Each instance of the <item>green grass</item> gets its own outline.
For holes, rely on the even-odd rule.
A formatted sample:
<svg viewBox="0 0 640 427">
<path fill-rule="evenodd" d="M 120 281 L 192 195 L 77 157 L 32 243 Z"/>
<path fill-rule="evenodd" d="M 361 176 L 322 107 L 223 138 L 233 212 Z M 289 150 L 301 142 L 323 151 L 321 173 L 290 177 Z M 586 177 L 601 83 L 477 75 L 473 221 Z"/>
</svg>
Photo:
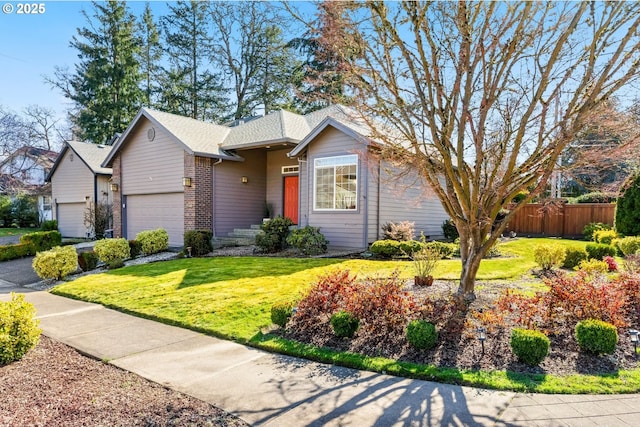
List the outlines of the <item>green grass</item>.
<svg viewBox="0 0 640 427">
<path fill-rule="evenodd" d="M 387 276 L 396 270 L 405 279 L 413 276 L 412 262 L 395 261 L 238 257 L 192 258 L 128 267 L 104 273 L 89 275 L 55 287 L 53 293 L 98 303 L 130 313 L 249 344 L 269 350 L 303 357 L 324 362 L 415 378 L 501 389 L 550 393 L 626 393 L 640 391 L 640 370 L 628 372 L 622 371 L 614 376 L 582 376 L 560 377 L 549 375 L 529 375 L 500 372 L 467 371 L 439 368 L 339 352 L 288 341 L 277 337 L 262 334 L 261 330 L 270 325 L 270 308 L 276 302 L 296 300 L 321 275 L 332 269 L 347 269 L 361 276 Z M 510 258 L 483 260 L 478 276 L 479 280 L 513 280 L 526 276 L 535 265 L 531 254 L 535 246 L 552 242 L 572 246 L 584 246 L 586 242 L 551 239 L 519 239 L 502 245 L 502 250 L 509 253 Z M 457 279 L 461 268 L 459 260 L 439 261 L 435 274 L 436 278 Z M 530 290 L 540 289 L 540 285 L 533 283 Z"/>
<path fill-rule="evenodd" d="M 13 235 L 22 235 L 28 233 L 29 233 L 41 230 L 38 228 L 0 228 L 0 237 L 5 237 Z"/>
</svg>

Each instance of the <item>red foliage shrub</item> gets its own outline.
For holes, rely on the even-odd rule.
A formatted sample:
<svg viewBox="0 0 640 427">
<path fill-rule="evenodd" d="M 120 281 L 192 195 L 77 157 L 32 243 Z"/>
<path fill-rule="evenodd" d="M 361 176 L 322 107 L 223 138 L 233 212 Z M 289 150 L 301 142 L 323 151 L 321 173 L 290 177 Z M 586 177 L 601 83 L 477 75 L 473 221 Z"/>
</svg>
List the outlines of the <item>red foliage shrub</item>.
<svg viewBox="0 0 640 427">
<path fill-rule="evenodd" d="M 607 263 L 609 271 L 609 272 L 613 272 L 618 270 L 618 267 L 616 262 L 614 258 L 610 256 L 605 256 L 603 259 L 603 261 Z"/>
</svg>

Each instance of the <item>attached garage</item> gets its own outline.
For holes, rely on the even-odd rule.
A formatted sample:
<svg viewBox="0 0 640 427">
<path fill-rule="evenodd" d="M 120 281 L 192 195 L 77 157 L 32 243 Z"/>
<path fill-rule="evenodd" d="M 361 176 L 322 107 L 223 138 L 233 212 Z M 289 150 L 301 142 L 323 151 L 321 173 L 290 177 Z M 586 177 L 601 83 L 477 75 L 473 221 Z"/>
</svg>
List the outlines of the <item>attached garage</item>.
<svg viewBox="0 0 640 427">
<path fill-rule="evenodd" d="M 184 235 L 184 192 L 178 192 L 176 193 L 166 193 L 135 195 L 127 195 L 124 208 L 126 221 L 126 235 L 127 239 L 134 239 L 137 233 L 141 231 L 162 228 L 166 229 L 169 234 L 169 246 L 182 246 Z"/>
<path fill-rule="evenodd" d="M 86 210 L 86 203 L 82 202 L 78 202 L 74 203 L 58 203 L 56 207 L 56 218 L 58 222 L 58 229 L 63 237 L 83 238 L 87 237 L 87 228 L 84 223 Z"/>
</svg>

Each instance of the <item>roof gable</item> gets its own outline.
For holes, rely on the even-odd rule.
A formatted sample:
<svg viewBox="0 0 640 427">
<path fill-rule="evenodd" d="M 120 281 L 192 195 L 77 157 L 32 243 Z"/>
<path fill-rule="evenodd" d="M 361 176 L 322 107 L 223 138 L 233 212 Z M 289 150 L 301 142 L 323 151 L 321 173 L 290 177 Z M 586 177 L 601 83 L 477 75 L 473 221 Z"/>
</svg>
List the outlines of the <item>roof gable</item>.
<svg viewBox="0 0 640 427">
<path fill-rule="evenodd" d="M 59 154 L 55 163 L 49 172 L 45 180 L 50 181 L 53 175 L 63 160 L 67 151 L 71 150 L 94 175 L 112 175 L 112 169 L 100 166 L 102 163 L 111 151 L 112 151 L 113 147 L 100 144 L 95 144 L 78 141 L 67 141 Z"/>
</svg>

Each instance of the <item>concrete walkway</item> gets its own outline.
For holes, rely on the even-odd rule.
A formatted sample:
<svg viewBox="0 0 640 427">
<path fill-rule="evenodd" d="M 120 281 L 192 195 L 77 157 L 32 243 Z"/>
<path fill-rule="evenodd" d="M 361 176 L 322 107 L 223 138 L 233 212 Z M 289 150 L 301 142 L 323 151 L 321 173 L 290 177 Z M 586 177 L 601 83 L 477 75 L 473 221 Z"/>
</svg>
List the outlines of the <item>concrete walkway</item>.
<svg viewBox="0 0 640 427">
<path fill-rule="evenodd" d="M 253 425 L 272 426 L 583 426 L 632 426 L 640 424 L 640 395 L 605 396 L 584 395 L 539 395 L 483 390 L 394 377 L 327 365 L 269 353 L 197 333 L 124 314 L 99 305 L 77 301 L 23 288 L 27 300 L 35 304 L 44 334 L 69 345 L 84 353 L 210 403 L 237 415 Z M 8 300 L 10 287 L 0 285 L 0 300 Z"/>
</svg>

